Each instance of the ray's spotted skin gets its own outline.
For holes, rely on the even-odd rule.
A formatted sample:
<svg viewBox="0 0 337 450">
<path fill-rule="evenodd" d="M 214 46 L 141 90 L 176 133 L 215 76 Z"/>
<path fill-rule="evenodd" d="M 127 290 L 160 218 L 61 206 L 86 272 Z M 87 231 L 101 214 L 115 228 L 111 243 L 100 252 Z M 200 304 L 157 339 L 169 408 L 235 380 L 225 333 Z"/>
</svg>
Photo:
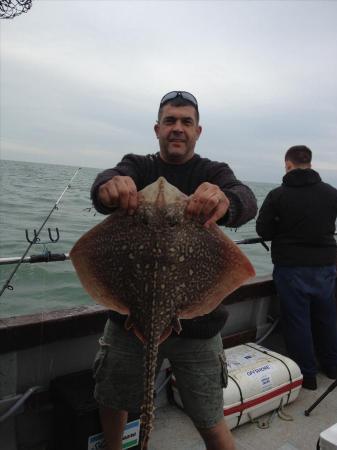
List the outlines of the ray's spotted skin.
<svg viewBox="0 0 337 450">
<path fill-rule="evenodd" d="M 144 378 L 144 394 L 141 417 L 142 431 L 142 450 L 146 449 L 153 422 L 155 373 L 159 344 L 170 335 L 173 328 L 178 334 L 180 330 L 179 318 L 189 319 L 209 313 L 218 306 L 221 301 L 255 273 L 251 263 L 238 247 L 214 223 L 207 229 L 199 222 L 186 216 L 187 197 L 161 177 L 156 181 L 138 193 L 138 207 L 133 215 L 128 215 L 117 209 L 109 217 L 82 236 L 70 252 L 71 259 L 83 286 L 95 301 L 111 309 L 128 316 L 125 326 L 136 334 L 145 345 Z"/>
</svg>

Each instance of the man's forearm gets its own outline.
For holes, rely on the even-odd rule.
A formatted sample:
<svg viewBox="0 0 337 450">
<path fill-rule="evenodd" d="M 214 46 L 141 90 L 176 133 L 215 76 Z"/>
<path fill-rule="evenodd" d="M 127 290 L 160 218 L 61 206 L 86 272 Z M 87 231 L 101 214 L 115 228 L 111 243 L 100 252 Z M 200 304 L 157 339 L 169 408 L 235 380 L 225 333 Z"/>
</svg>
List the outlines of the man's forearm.
<svg viewBox="0 0 337 450">
<path fill-rule="evenodd" d="M 223 219 L 218 222 L 221 225 L 225 225 L 228 227 L 238 227 L 246 223 L 255 217 L 257 212 L 257 204 L 255 196 L 252 192 L 248 187 L 244 185 L 240 185 L 230 190 L 224 190 L 224 191 L 230 202 L 228 213 L 224 217 Z"/>
<path fill-rule="evenodd" d="M 99 188 L 100 186 L 108 181 L 115 176 L 119 174 L 115 169 L 108 169 L 98 174 L 91 188 L 90 195 L 94 207 L 99 213 L 106 214 L 110 214 L 113 209 L 105 207 L 100 201 L 98 197 Z"/>
</svg>

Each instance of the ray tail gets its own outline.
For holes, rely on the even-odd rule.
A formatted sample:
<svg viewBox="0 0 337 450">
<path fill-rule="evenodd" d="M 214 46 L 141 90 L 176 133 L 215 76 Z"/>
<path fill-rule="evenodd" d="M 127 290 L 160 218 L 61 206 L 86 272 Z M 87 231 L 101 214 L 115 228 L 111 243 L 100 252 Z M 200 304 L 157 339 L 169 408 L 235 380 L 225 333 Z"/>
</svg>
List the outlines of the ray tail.
<svg viewBox="0 0 337 450">
<path fill-rule="evenodd" d="M 144 395 L 143 404 L 141 410 L 141 450 L 147 450 L 150 433 L 153 427 L 154 413 L 154 392 L 156 368 L 158 353 L 158 343 L 156 343 L 152 335 L 145 346 L 144 376 Z"/>
</svg>

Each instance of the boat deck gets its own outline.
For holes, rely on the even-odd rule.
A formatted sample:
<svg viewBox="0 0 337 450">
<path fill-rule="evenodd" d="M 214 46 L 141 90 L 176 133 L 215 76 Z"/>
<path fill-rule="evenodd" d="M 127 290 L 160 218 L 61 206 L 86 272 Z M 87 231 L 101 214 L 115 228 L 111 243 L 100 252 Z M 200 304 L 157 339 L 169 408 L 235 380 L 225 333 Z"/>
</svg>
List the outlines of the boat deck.
<svg viewBox="0 0 337 450">
<path fill-rule="evenodd" d="M 268 428 L 261 429 L 254 423 L 244 424 L 232 431 L 238 450 L 315 450 L 321 432 L 337 422 L 337 388 L 332 390 L 311 413 L 308 417 L 304 415 L 304 411 L 310 407 L 325 391 L 334 382 L 323 375 L 318 374 L 318 389 L 314 391 L 301 389 L 298 398 L 283 410 L 292 417 L 293 421 L 284 421 L 275 414 Z M 205 450 L 205 446 L 187 415 L 176 406 L 164 406 L 156 410 L 156 418 L 148 450 Z M 266 421 L 271 418 L 271 412 L 259 419 Z"/>
</svg>

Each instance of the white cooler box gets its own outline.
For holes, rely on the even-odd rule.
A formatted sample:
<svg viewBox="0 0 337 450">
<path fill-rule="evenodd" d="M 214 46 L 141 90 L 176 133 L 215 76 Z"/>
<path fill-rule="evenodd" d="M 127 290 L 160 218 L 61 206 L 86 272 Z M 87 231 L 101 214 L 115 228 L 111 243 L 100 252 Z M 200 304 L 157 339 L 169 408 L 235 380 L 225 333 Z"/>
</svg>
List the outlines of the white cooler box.
<svg viewBox="0 0 337 450">
<path fill-rule="evenodd" d="M 320 435 L 318 448 L 321 450 L 336 450 L 337 448 L 337 424 L 334 424 L 334 425 L 323 431 Z"/>
<path fill-rule="evenodd" d="M 261 416 L 293 401 L 297 398 L 302 384 L 302 375 L 297 364 L 289 358 L 253 343 L 248 343 L 225 350 L 228 370 L 228 386 L 223 390 L 224 400 L 224 416 L 230 429 Z M 183 406 L 173 375 L 172 380 L 173 396 L 175 401 L 181 408 Z"/>
</svg>

